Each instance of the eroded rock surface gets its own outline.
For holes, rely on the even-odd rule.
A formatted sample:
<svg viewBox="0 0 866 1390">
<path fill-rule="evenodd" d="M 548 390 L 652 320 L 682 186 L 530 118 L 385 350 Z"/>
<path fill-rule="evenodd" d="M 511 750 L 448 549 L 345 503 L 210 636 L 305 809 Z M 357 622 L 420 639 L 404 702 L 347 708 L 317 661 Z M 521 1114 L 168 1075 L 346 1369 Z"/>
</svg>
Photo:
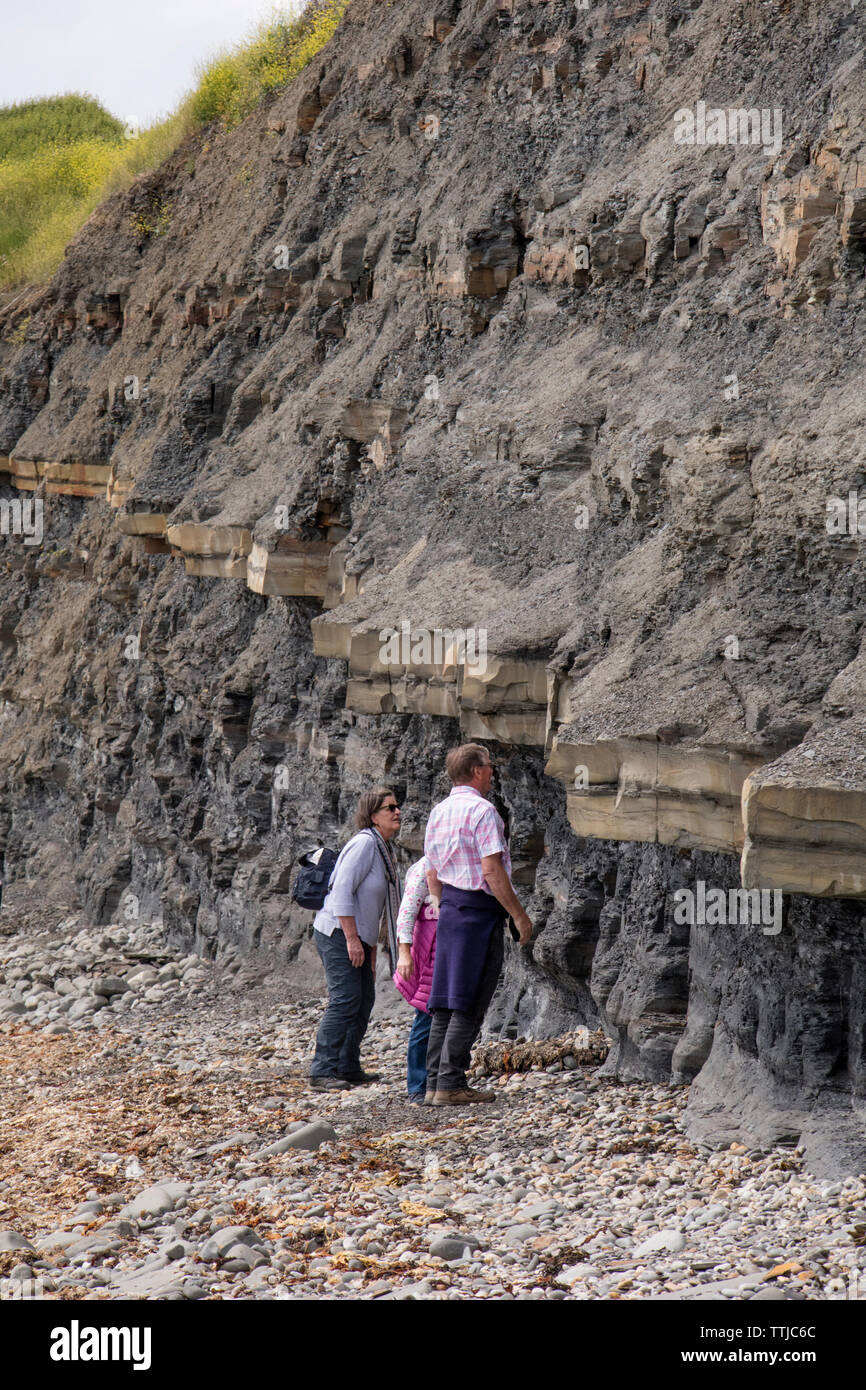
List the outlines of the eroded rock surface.
<svg viewBox="0 0 866 1390">
<path fill-rule="evenodd" d="M 620 8 L 506 0 L 436 9 L 359 0 L 313 65 L 231 134 L 209 129 L 92 217 L 49 286 L 15 298 L 0 313 L 0 460 L 4 499 L 43 502 L 43 543 L 4 534 L 0 583 L 0 799 L 7 880 L 74 888 L 94 923 L 125 913 L 162 924 L 172 941 L 214 956 L 225 944 L 274 947 L 292 969 L 308 948 L 309 918 L 288 900 L 297 854 L 344 835 L 358 791 L 386 780 L 404 804 L 403 858 L 418 854 L 448 746 L 468 736 L 491 744 L 519 882 L 537 926 L 531 953 L 511 952 L 492 1027 L 549 1034 L 602 1023 L 615 1041 L 607 1067 L 631 1078 L 692 1079 L 693 1123 L 735 1135 L 800 1130 L 828 1162 L 866 1166 L 841 1133 L 863 1105 L 859 1003 L 866 764 L 861 753 L 864 563 L 856 502 L 866 478 L 863 423 L 864 186 L 862 23 L 850 6 L 732 18 L 713 0 L 692 8 L 654 0 Z M 786 896 L 784 930 L 678 922 L 674 894 L 701 879 L 721 889 L 778 887 Z M 782 113 L 779 145 L 676 143 L 673 113 L 697 104 Z M 434 641 L 429 658 L 381 655 L 403 624 Z M 171 211 L 164 234 L 141 237 L 135 215 L 157 198 Z M 473 661 L 434 647 L 436 633 L 472 635 Z M 853 524 L 829 526 L 828 502 L 854 493 Z"/>
</svg>

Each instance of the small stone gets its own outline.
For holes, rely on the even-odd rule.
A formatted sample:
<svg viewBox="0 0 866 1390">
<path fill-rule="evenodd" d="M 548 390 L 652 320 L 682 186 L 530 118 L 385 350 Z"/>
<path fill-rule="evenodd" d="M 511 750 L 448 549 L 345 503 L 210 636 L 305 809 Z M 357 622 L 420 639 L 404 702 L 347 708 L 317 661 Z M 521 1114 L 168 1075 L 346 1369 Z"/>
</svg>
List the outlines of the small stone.
<svg viewBox="0 0 866 1390">
<path fill-rule="evenodd" d="M 96 1012 L 100 1005 L 104 1005 L 106 1000 L 100 996 L 84 996 L 76 999 L 68 1011 L 69 1020 L 79 1020 Z"/>
<path fill-rule="evenodd" d="M 28 1239 L 12 1229 L 8 1228 L 0 1231 L 0 1252 L 26 1251 L 31 1252 L 35 1251 L 35 1247 Z"/>
<path fill-rule="evenodd" d="M 257 1244 L 258 1238 L 256 1233 L 252 1228 L 245 1226 L 232 1226 L 219 1229 L 202 1245 L 199 1251 L 199 1256 L 203 1261 L 213 1263 L 226 1256 L 233 1247 L 239 1244 Z"/>
<path fill-rule="evenodd" d="M 266 1157 L 283 1153 L 293 1149 L 316 1151 L 323 1143 L 337 1139 L 337 1133 L 327 1121 L 317 1120 L 296 1129 L 274 1143 L 258 1151 L 257 1157 Z"/>
<path fill-rule="evenodd" d="M 218 1156 L 233 1148 L 253 1143 L 259 1138 L 258 1134 L 254 1131 L 239 1131 L 210 1146 L 204 1151 L 208 1154 Z"/>
<path fill-rule="evenodd" d="M 596 1276 L 597 1272 L 596 1267 L 589 1263 L 580 1263 L 575 1265 L 563 1268 L 556 1277 L 556 1282 L 570 1288 L 577 1283 Z"/>
<path fill-rule="evenodd" d="M 666 1229 L 655 1233 L 633 1251 L 635 1258 L 640 1258 L 661 1251 L 667 1251 L 675 1253 L 683 1249 L 686 1243 L 685 1237 L 680 1230 L 673 1229 Z"/>
<path fill-rule="evenodd" d="M 719 1220 L 720 1217 L 726 1215 L 726 1208 L 720 1204 L 716 1204 L 692 1214 L 691 1224 L 694 1226 L 703 1226 Z"/>
<path fill-rule="evenodd" d="M 507 1228 L 504 1234 L 505 1242 L 510 1245 L 519 1245 L 539 1235 L 537 1226 L 527 1223 L 521 1223 Z"/>
<path fill-rule="evenodd" d="M 230 1248 L 227 1253 L 228 1261 L 242 1261 L 248 1270 L 270 1263 L 264 1253 L 259 1249 L 255 1249 L 244 1243 L 237 1243 Z"/>
<path fill-rule="evenodd" d="M 158 972 L 151 967 L 144 967 L 128 977 L 127 985 L 138 988 L 150 985 L 158 979 Z"/>
<path fill-rule="evenodd" d="M 560 1204 L 555 1201 L 543 1201 L 531 1205 L 521 1210 L 518 1214 L 522 1221 L 531 1222 L 544 1217 L 552 1217 L 558 1215 L 562 1209 Z"/>
<path fill-rule="evenodd" d="M 103 1204 L 98 1200 L 88 1200 L 76 1206 L 75 1217 L 90 1217 L 100 1215 L 104 1210 Z"/>
<path fill-rule="evenodd" d="M 459 1235 L 439 1236 L 431 1242 L 429 1248 L 429 1253 L 450 1262 L 460 1260 L 472 1254 L 478 1247 L 478 1242 L 472 1238 Z"/>
<path fill-rule="evenodd" d="M 80 1233 L 75 1231 L 53 1231 L 37 1238 L 39 1251 L 45 1251 L 64 1250 L 68 1247 L 73 1245 L 80 1240 Z"/>
<path fill-rule="evenodd" d="M 137 1218 L 144 1216 L 152 1216 L 161 1215 L 172 1210 L 181 1198 L 189 1195 L 190 1183 L 167 1183 L 150 1187 L 139 1194 L 130 1202 L 121 1208 L 119 1215 Z"/>
<path fill-rule="evenodd" d="M 95 979 L 93 983 L 93 991 L 95 995 L 108 998 L 126 992 L 130 987 L 127 981 L 117 976 L 103 976 Z"/>
<path fill-rule="evenodd" d="M 386 1298 L 390 1298 L 396 1301 L 411 1301 L 429 1298 L 433 1291 L 431 1284 L 427 1279 L 414 1284 L 404 1285 L 389 1295 L 385 1295 L 382 1301 Z"/>
</svg>

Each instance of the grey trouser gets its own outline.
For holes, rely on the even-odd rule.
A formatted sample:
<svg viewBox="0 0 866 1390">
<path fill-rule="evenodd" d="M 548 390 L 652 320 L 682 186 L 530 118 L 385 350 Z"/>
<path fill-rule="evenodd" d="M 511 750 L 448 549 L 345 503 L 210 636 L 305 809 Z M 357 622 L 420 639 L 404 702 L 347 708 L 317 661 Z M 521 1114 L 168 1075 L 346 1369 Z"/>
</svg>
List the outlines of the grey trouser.
<svg viewBox="0 0 866 1390">
<path fill-rule="evenodd" d="M 480 1032 L 484 1017 L 497 986 L 504 955 L 504 938 L 501 926 L 497 926 L 492 932 L 475 1006 L 471 1012 L 447 1009 L 433 1009 L 427 1056 L 427 1092 L 463 1090 L 467 1087 L 466 1072 L 470 1065 L 472 1048 Z"/>
<path fill-rule="evenodd" d="M 329 1002 L 319 1027 L 314 1060 L 310 1072 L 312 1078 L 357 1076 L 361 1072 L 360 1045 L 366 1031 L 375 996 L 375 982 L 372 965 L 372 948 L 363 941 L 364 963 L 359 967 L 353 966 L 349 958 L 345 934 L 337 929 L 330 938 L 317 931 L 313 932 L 314 941 L 324 966 L 329 994 Z"/>
</svg>

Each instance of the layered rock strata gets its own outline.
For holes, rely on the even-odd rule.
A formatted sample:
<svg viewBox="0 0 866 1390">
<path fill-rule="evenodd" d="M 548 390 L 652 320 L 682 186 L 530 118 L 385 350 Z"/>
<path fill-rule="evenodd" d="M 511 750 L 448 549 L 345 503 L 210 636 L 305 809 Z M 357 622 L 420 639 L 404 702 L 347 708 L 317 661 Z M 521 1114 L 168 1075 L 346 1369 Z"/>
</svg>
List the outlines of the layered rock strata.
<svg viewBox="0 0 866 1390">
<path fill-rule="evenodd" d="M 303 849 L 344 837 L 358 791 L 386 780 L 404 803 L 403 861 L 418 853 L 448 746 L 468 736 L 490 744 L 519 880 L 537 927 L 531 952 L 512 951 L 490 1024 L 511 1033 L 603 1025 L 614 1042 L 607 1066 L 623 1075 L 692 1082 L 694 1128 L 709 1136 L 803 1135 L 818 1163 L 865 1166 L 852 1136 L 863 1097 L 859 1009 L 864 770 L 860 686 L 864 560 L 857 499 L 866 482 L 860 342 L 864 309 L 862 48 L 856 15 L 840 2 L 812 15 L 723 16 L 715 0 L 688 9 L 654 0 L 627 8 L 501 1 L 428 10 L 355 0 L 339 32 L 310 68 L 231 133 L 207 130 L 91 218 L 48 288 L 8 303 L 0 325 L 0 441 L 9 496 L 44 500 L 44 540 L 31 547 L 4 522 L 0 584 L 0 792 L 6 876 L 35 885 L 71 880 L 95 922 L 126 910 L 163 923 L 173 939 L 213 955 L 224 942 L 277 945 L 288 963 L 309 950 L 309 917 L 290 904 L 291 869 Z M 677 895 L 702 883 L 721 892 L 758 888 L 784 893 L 783 929 L 679 920 Z M 783 114 L 779 149 L 753 142 L 678 143 L 673 117 L 698 106 Z M 135 230 L 155 201 L 172 211 L 160 236 Z"/>
</svg>

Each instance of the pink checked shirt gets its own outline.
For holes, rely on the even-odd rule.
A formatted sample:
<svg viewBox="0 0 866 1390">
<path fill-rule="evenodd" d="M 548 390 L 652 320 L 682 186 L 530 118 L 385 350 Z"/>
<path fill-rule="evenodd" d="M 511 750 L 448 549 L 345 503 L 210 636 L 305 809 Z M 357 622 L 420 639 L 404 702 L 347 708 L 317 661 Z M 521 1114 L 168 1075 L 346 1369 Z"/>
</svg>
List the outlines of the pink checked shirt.
<svg viewBox="0 0 866 1390">
<path fill-rule="evenodd" d="M 453 787 L 448 798 L 434 806 L 427 824 L 425 839 L 425 856 L 436 872 L 441 882 L 461 889 L 490 892 L 483 877 L 481 862 L 483 857 L 501 852 L 503 865 L 511 878 L 511 864 L 503 821 L 492 804 L 473 788 L 465 785 Z"/>
</svg>

